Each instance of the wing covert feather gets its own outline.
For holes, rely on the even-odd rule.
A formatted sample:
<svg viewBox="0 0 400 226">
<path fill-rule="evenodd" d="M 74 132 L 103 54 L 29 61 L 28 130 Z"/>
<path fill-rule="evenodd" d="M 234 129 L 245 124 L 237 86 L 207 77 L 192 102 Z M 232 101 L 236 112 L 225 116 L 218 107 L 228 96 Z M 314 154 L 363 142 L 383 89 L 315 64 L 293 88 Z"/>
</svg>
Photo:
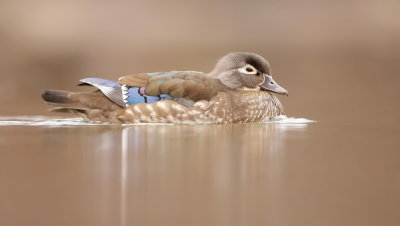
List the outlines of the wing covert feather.
<svg viewBox="0 0 400 226">
<path fill-rule="evenodd" d="M 139 74 L 128 75 L 120 78 L 119 77 L 118 82 L 122 85 L 124 85 L 136 87 L 144 87 L 148 84 L 148 80 L 150 77 L 145 73 L 141 73 Z"/>
<path fill-rule="evenodd" d="M 205 73 L 192 71 L 171 71 L 173 72 L 157 73 L 146 73 L 130 75 L 119 78 L 119 84 L 138 87 L 145 87 L 145 93 L 149 96 L 157 96 L 163 94 L 167 94 L 175 98 L 185 98 L 194 101 L 203 100 L 209 100 L 219 92 L 224 91 L 228 88 L 220 83 L 217 79 L 207 76 Z"/>
</svg>

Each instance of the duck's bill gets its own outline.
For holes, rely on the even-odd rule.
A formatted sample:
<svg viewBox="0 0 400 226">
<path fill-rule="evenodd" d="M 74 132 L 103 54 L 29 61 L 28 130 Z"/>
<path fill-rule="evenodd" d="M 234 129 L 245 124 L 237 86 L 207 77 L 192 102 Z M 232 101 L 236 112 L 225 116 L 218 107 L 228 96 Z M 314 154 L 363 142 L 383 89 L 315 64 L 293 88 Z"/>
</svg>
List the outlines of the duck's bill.
<svg viewBox="0 0 400 226">
<path fill-rule="evenodd" d="M 282 87 L 277 83 L 273 80 L 272 76 L 268 75 L 265 75 L 265 79 L 264 83 L 260 86 L 261 90 L 273 92 L 279 94 L 288 95 L 288 91 Z"/>
</svg>

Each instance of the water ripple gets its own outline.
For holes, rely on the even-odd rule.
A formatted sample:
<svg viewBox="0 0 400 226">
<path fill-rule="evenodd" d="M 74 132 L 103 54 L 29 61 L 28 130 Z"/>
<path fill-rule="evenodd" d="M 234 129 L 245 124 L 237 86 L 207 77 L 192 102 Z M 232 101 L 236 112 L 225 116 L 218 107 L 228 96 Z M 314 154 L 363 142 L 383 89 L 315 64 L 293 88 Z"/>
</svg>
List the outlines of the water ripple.
<svg viewBox="0 0 400 226">
<path fill-rule="evenodd" d="M 0 117 L 0 126 L 104 126 L 119 125 L 117 124 L 108 123 L 100 122 L 91 122 L 85 121 L 81 118 L 60 118 L 45 116 L 10 116 L 6 117 L 2 116 L 4 117 Z M 310 123 L 315 122 L 315 121 L 303 118 L 297 118 L 289 117 L 282 115 L 272 119 L 272 120 L 264 123 L 271 124 L 282 124 L 303 127 Z M 137 125 L 175 125 L 171 123 L 133 123 L 131 124 L 122 124 L 122 126 Z"/>
</svg>

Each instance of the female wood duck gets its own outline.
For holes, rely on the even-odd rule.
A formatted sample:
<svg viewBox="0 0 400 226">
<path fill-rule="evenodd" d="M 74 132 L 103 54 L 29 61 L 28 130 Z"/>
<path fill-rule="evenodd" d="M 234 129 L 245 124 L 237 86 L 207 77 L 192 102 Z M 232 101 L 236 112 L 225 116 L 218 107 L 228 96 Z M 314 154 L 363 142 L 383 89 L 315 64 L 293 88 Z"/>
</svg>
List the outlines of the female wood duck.
<svg viewBox="0 0 400 226">
<path fill-rule="evenodd" d="M 54 90 L 45 90 L 41 97 L 50 105 L 57 106 L 51 111 L 62 112 L 73 112 L 82 115 L 85 119 L 93 121 L 101 121 L 119 123 L 240 123 L 265 121 L 284 112 L 280 101 L 271 93 L 288 94 L 286 90 L 277 84 L 272 78 L 268 62 L 261 56 L 251 53 L 230 53 L 219 60 L 213 71 L 208 74 L 194 71 L 178 71 L 134 74 L 119 78 L 118 82 L 104 79 L 94 78 L 81 79 L 81 85 L 89 85 L 97 88 L 96 92 L 70 92 Z"/>
</svg>

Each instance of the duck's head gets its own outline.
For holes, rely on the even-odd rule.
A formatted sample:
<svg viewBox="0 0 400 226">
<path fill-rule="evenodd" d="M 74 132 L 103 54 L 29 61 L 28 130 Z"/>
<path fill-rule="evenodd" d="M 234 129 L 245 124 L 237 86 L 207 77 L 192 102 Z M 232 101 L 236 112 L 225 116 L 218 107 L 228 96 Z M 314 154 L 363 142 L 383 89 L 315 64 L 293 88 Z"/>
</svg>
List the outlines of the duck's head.
<svg viewBox="0 0 400 226">
<path fill-rule="evenodd" d="M 230 53 L 220 59 L 212 72 L 210 72 L 210 75 L 217 78 L 225 85 L 233 89 L 244 90 L 259 90 L 272 92 L 287 95 L 288 91 L 283 88 L 272 79 L 269 63 L 261 56 L 253 53 L 233 52 L 235 53 Z"/>
</svg>

